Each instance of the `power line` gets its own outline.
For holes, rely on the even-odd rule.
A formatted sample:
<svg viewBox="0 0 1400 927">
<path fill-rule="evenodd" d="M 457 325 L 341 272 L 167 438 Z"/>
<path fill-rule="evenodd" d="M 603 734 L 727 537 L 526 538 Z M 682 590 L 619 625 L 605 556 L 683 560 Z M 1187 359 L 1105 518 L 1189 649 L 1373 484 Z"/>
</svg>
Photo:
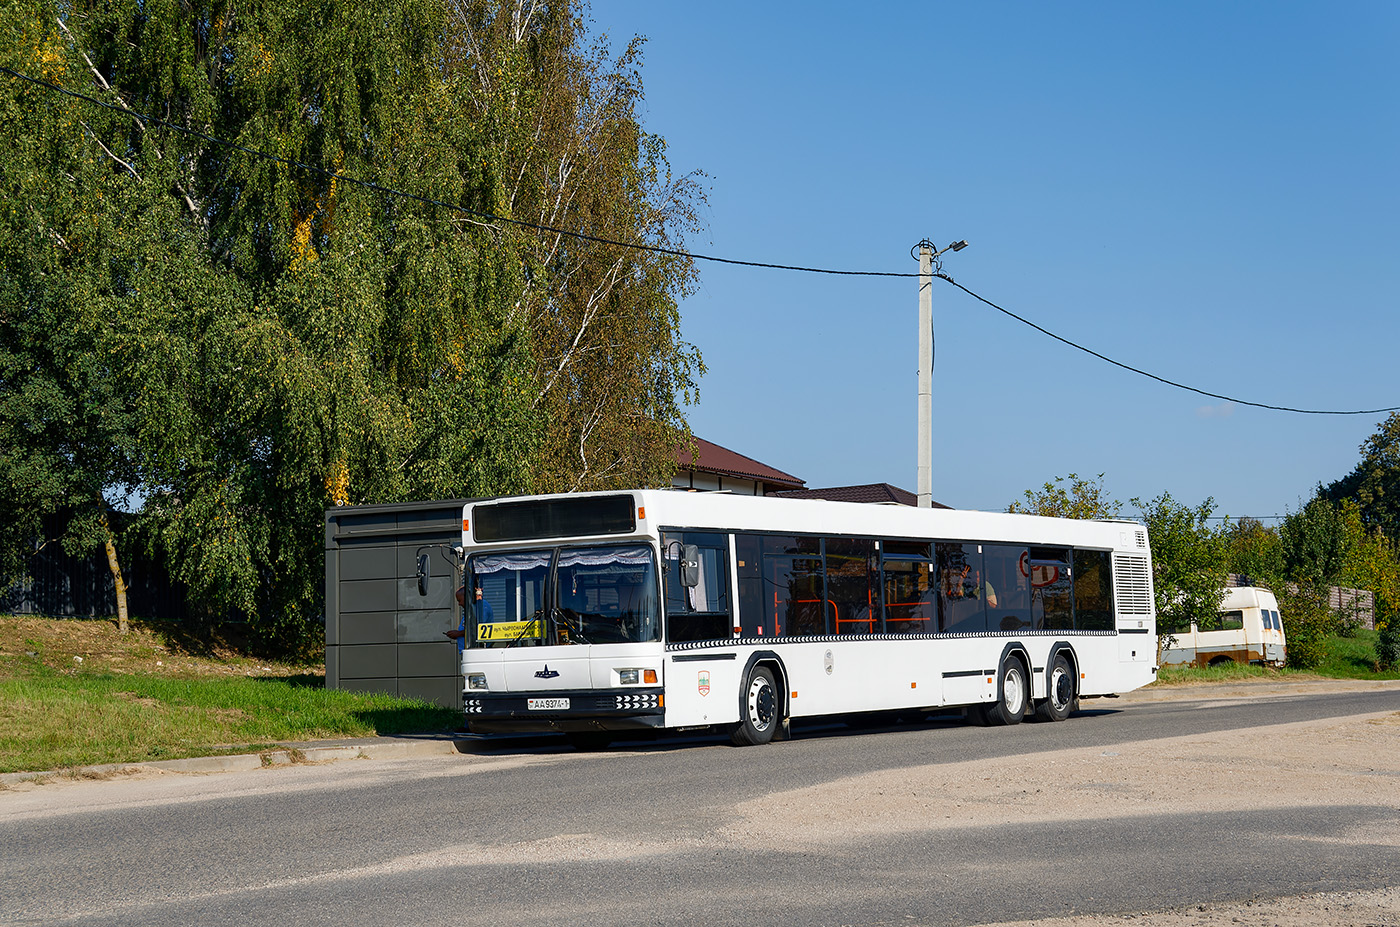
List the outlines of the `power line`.
<svg viewBox="0 0 1400 927">
<path fill-rule="evenodd" d="M 741 260 L 618 240 L 502 216 L 460 205 L 417 195 L 296 160 L 274 155 L 131 110 L 0 65 L 0 71 L 38 86 L 115 111 L 150 125 L 155 125 L 259 158 L 304 170 L 390 196 L 398 197 L 466 214 L 488 222 L 496 222 L 596 243 L 661 254 L 730 265 L 831 275 L 892 278 L 918 278 L 920 273 L 846 270 Z M 1242 400 L 1175 382 L 1121 362 L 1064 338 L 981 296 L 937 270 L 934 275 L 976 299 L 1047 336 L 1113 365 L 1170 386 L 1240 405 L 1300 414 L 1323 415 L 1372 415 L 1400 410 L 1400 406 L 1369 410 L 1311 410 Z"/>
<path fill-rule="evenodd" d="M 109 103 L 102 100 L 5 67 L 0 65 L 0 71 L 42 87 L 118 112 L 147 124 L 159 126 L 263 159 L 315 173 L 329 178 L 386 194 L 460 212 L 488 222 L 498 222 L 586 241 L 661 254 L 740 266 L 846 276 L 910 278 L 919 277 L 917 273 L 846 270 L 739 260 L 632 242 L 627 242 L 502 216 L 460 205 L 417 195 L 296 160 L 274 155 Z"/>
<path fill-rule="evenodd" d="M 1203 520 L 1242 521 L 1248 519 L 1258 521 L 1262 521 L 1268 519 L 1285 519 L 1290 516 L 1284 515 L 1241 515 L 1239 516 L 1208 516 Z"/>
<path fill-rule="evenodd" d="M 1303 409 L 1253 402 L 1203 390 L 1167 379 L 1118 361 L 1062 337 L 983 297 L 955 281 L 945 274 L 939 272 L 936 276 L 985 304 L 1013 318 L 1062 343 L 1091 355 L 1113 365 L 1170 386 L 1241 405 L 1286 412 L 1315 415 L 1372 415 L 1400 410 L 1400 406 L 1369 410 L 1350 410 L 1344 411 Z"/>
</svg>

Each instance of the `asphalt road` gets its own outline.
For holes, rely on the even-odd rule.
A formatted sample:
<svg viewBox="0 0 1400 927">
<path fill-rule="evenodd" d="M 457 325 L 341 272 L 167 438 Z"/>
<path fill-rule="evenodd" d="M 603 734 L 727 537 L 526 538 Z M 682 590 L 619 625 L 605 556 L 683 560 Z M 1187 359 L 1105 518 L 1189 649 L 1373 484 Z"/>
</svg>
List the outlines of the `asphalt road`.
<svg viewBox="0 0 1400 927">
<path fill-rule="evenodd" d="M 10 814 L 0 792 L 0 923 L 157 924 L 457 924 L 972 924 L 1085 912 L 1143 911 L 1191 903 L 1394 886 L 1400 879 L 1400 847 L 1341 838 L 1393 821 L 1400 780 L 1377 778 L 1375 805 L 1245 811 L 1227 820 L 1168 807 L 1137 818 L 939 828 L 785 846 L 771 834 L 744 836 L 735 805 L 870 772 L 978 760 L 993 774 L 1001 757 L 1400 709 L 1400 692 L 1391 690 L 1246 702 L 1085 703 L 1086 710 L 1065 723 L 984 729 L 948 719 L 855 732 L 837 725 L 796 727 L 793 740 L 760 748 L 734 748 L 716 737 L 631 744 L 600 754 L 578 754 L 546 740 L 486 745 L 472 755 L 403 761 L 353 762 L 151 782 L 111 782 L 53 788 L 53 807 Z"/>
</svg>

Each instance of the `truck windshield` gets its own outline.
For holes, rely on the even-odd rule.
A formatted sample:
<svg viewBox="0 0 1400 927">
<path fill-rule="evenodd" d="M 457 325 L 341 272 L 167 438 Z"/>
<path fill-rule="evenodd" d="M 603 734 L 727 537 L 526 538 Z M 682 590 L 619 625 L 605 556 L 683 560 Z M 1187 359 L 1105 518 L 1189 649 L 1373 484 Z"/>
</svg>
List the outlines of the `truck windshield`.
<svg viewBox="0 0 1400 927">
<path fill-rule="evenodd" d="M 654 558 L 650 546 L 633 545 L 518 551 L 474 555 L 468 562 L 468 588 L 474 591 L 467 598 L 471 647 L 538 646 L 544 644 L 597 644 L 653 641 L 661 639 Z"/>
</svg>

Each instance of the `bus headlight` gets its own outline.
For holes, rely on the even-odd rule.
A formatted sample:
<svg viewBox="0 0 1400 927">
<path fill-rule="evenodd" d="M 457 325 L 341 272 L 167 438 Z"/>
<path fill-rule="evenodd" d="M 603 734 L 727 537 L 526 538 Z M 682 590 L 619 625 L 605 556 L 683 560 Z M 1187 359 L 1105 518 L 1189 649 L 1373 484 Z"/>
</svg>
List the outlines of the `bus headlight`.
<svg viewBox="0 0 1400 927">
<path fill-rule="evenodd" d="M 623 685 L 635 685 L 642 683 L 653 685 L 657 683 L 658 678 L 656 669 L 627 668 L 618 670 L 618 684 Z"/>
<path fill-rule="evenodd" d="M 477 673 L 467 674 L 467 685 L 468 689 L 477 690 L 484 690 L 488 689 L 487 680 L 485 674 Z"/>
</svg>

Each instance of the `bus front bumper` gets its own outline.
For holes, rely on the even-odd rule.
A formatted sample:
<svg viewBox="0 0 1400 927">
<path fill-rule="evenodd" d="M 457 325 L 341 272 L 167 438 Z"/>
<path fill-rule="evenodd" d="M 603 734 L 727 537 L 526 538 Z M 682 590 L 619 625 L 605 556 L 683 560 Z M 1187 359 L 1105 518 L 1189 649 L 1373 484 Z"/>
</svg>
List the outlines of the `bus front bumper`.
<svg viewBox="0 0 1400 927">
<path fill-rule="evenodd" d="M 664 708 L 663 689 L 649 688 L 562 690 L 510 693 L 497 693 L 468 690 L 464 691 L 464 709 L 470 730 L 477 733 L 619 731 L 657 729 L 663 726 Z"/>
</svg>

